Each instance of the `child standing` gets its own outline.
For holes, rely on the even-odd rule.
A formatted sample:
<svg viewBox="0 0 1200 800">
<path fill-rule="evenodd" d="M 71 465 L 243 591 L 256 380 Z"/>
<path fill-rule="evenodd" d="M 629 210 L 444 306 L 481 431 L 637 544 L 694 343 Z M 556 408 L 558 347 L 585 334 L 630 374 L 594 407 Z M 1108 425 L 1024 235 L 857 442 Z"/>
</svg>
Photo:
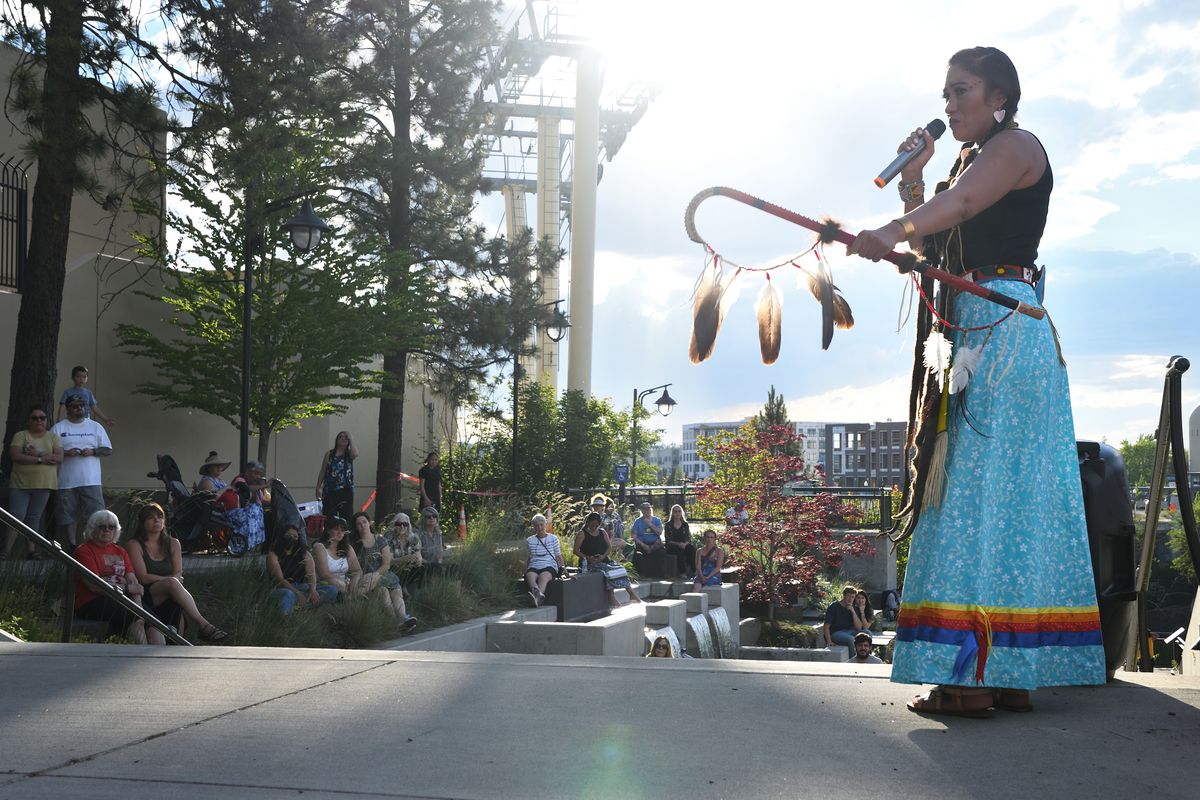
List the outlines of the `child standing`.
<svg viewBox="0 0 1200 800">
<path fill-rule="evenodd" d="M 73 386 L 65 389 L 60 399 L 56 416 L 56 421 L 61 420 L 64 415 L 66 405 L 71 398 L 77 396 L 83 399 L 85 419 L 94 417 L 107 426 L 113 425 L 115 421 L 101 410 L 95 397 L 90 390 L 86 388 L 89 377 L 88 369 L 81 365 L 73 367 L 72 374 Z"/>
</svg>

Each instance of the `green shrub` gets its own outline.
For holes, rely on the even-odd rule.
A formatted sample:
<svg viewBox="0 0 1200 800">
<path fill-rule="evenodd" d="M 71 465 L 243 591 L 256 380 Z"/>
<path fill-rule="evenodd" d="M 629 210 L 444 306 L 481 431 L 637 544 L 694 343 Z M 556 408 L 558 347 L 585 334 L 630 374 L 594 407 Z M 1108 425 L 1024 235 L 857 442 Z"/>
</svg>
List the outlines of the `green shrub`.
<svg viewBox="0 0 1200 800">
<path fill-rule="evenodd" d="M 819 636 L 817 628 L 811 626 L 789 621 L 765 621 L 762 626 L 758 641 L 758 646 L 775 647 L 813 648 L 817 646 Z"/>
<path fill-rule="evenodd" d="M 478 615 L 475 601 L 458 579 L 442 576 L 431 575 L 426 577 L 422 584 L 414 593 L 410 604 L 412 613 L 422 620 L 423 627 L 439 627 L 467 620 Z"/>
<path fill-rule="evenodd" d="M 394 613 L 387 608 L 377 592 L 371 596 L 337 604 L 326 609 L 318 609 L 318 614 L 325 616 L 326 626 L 334 641 L 334 646 L 342 648 L 367 648 L 376 643 L 395 637 L 397 633 L 397 619 Z"/>
<path fill-rule="evenodd" d="M 65 595 L 66 583 L 66 570 L 56 564 L 47 566 L 44 573 L 28 572 L 22 561 L 0 563 L 0 627 L 26 641 L 55 642 L 61 640 L 61 625 L 57 619 Z"/>
</svg>

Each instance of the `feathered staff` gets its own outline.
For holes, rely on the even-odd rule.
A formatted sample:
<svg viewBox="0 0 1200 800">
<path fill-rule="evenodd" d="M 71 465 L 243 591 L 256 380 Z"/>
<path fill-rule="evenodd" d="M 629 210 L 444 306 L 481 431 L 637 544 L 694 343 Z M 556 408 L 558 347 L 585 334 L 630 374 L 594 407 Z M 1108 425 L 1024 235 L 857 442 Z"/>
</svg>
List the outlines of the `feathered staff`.
<svg viewBox="0 0 1200 800">
<path fill-rule="evenodd" d="M 704 246 L 711 259 L 706 261 L 705 270 L 697 284 L 694 305 L 694 325 L 690 356 L 693 363 L 699 363 L 710 356 L 723 316 L 722 299 L 730 283 L 743 270 L 768 272 L 789 264 L 807 272 L 810 291 L 822 306 L 822 349 L 827 349 L 832 339 L 834 327 L 849 328 L 854 324 L 848 303 L 832 282 L 832 275 L 820 249 L 822 245 L 837 241 L 848 246 L 855 237 L 843 231 L 838 223 L 829 219 L 819 223 L 809 218 L 735 189 L 717 186 L 705 189 L 695 195 L 685 211 L 685 227 L 690 239 Z M 820 266 L 814 273 L 791 260 L 771 267 L 756 269 L 740 267 L 731 276 L 725 277 L 722 265 L 724 260 L 698 233 L 695 224 L 695 212 L 702 201 L 716 195 L 725 196 L 812 230 L 818 234 L 818 241 L 810 250 L 816 254 Z M 892 252 L 883 257 L 904 272 L 916 272 L 1035 319 L 1043 319 L 1045 311 L 921 262 L 913 253 Z M 764 363 L 771 364 L 778 355 L 778 339 L 781 329 L 778 291 L 768 283 L 756 308 L 759 325 L 760 342 Z"/>
</svg>

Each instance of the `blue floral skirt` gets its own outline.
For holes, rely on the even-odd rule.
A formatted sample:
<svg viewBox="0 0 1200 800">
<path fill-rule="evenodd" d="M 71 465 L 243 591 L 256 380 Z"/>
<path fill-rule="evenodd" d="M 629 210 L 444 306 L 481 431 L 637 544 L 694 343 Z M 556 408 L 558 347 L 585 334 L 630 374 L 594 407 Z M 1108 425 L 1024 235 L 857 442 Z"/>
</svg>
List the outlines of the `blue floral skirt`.
<svg viewBox="0 0 1200 800">
<path fill-rule="evenodd" d="M 939 508 L 926 504 L 913 535 L 903 590 L 892 673 L 894 682 L 1035 689 L 1043 686 L 1104 684 L 1106 675 L 1096 596 L 1086 529 L 1066 371 L 1060 362 L 1050 322 L 1014 314 L 990 331 L 957 332 L 954 349 L 984 345 L 978 367 L 964 394 L 950 396 L 946 490 Z M 1005 309 L 974 296 L 959 294 L 954 322 L 963 328 L 987 325 L 1003 317 Z M 1037 306 L 1033 288 L 1018 281 L 994 280 L 987 287 Z"/>
</svg>

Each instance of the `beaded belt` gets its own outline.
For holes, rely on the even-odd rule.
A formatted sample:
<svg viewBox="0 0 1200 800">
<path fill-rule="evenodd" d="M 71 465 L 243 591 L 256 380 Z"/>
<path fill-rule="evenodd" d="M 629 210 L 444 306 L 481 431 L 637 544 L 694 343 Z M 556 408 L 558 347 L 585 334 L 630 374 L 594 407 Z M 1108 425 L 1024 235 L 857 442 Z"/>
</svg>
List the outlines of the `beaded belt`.
<svg viewBox="0 0 1200 800">
<path fill-rule="evenodd" d="M 998 279 L 1017 280 L 1024 282 L 1036 288 L 1041 275 L 1041 269 L 1034 267 L 1029 267 L 1009 265 L 991 265 L 973 269 L 964 273 L 963 278 L 970 282 L 977 283 Z"/>
</svg>

